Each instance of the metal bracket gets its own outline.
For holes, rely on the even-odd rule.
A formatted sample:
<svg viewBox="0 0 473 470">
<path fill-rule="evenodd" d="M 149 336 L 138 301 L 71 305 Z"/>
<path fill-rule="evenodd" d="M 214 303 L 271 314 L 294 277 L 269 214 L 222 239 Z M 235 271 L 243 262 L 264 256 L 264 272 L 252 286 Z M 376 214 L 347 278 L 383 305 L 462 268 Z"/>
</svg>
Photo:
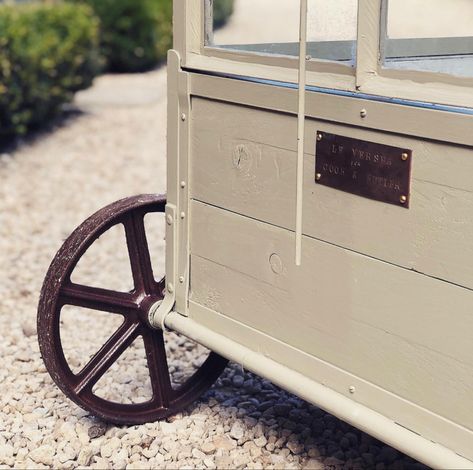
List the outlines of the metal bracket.
<svg viewBox="0 0 473 470">
<path fill-rule="evenodd" d="M 167 156 L 168 160 L 167 171 L 168 189 L 167 194 L 168 202 L 175 205 L 178 218 L 176 222 L 176 248 L 174 252 L 176 256 L 175 277 L 174 287 L 176 304 L 175 309 L 186 316 L 188 309 L 189 276 L 190 272 L 189 265 L 189 222 L 190 218 L 189 191 L 190 184 L 189 177 L 190 129 L 191 114 L 190 91 L 190 77 L 188 73 L 183 71 L 181 67 L 181 58 L 177 51 L 172 50 L 168 51 L 168 149 Z"/>
<path fill-rule="evenodd" d="M 166 289 L 164 298 L 153 305 L 150 309 L 148 316 L 149 322 L 152 327 L 164 329 L 164 319 L 173 309 L 176 299 L 175 288 L 176 290 L 176 283 L 177 241 L 178 232 L 177 227 L 177 219 L 176 215 L 177 211 L 176 206 L 168 203 L 165 208 L 166 228 L 166 249 L 168 256 L 166 256 Z"/>
</svg>

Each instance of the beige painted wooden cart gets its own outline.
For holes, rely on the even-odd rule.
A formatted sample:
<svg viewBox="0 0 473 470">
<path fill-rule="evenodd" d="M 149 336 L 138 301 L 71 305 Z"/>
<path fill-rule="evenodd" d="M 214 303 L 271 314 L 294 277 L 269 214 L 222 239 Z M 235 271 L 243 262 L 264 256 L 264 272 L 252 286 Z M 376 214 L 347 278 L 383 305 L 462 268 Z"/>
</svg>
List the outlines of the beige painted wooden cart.
<svg viewBox="0 0 473 470">
<path fill-rule="evenodd" d="M 123 351 L 141 321 L 156 329 L 155 336 L 143 333 L 156 384 L 165 381 L 153 342 L 160 328 L 174 329 L 421 461 L 436 468 L 473 468 L 473 10 L 471 0 L 439 1 L 368 0 L 331 2 L 315 0 L 285 0 L 297 6 L 295 19 L 282 8 L 283 1 L 274 1 L 264 23 L 286 13 L 285 29 L 275 28 L 271 37 L 250 28 L 244 41 L 212 30 L 212 1 L 174 0 L 175 47 L 168 55 L 168 201 L 143 197 L 89 220 L 63 249 L 46 282 L 40 306 L 40 343 L 47 365 L 57 383 L 75 401 L 99 415 L 118 422 L 137 422 L 161 417 L 185 404 L 214 380 L 226 362 L 212 354 L 204 372 L 175 399 L 167 397 L 163 386 L 156 386 L 155 412 L 150 415 L 145 407 L 114 410 L 95 400 L 87 387 Z M 136 307 L 138 320 L 125 323 L 121 343 L 111 343 L 80 376 L 70 376 L 54 338 L 57 319 L 52 313 L 68 302 L 128 314 Z M 137 289 L 114 300 L 106 290 L 74 287 L 70 282 L 71 265 L 61 268 L 71 251 L 83 252 L 94 237 L 118 221 L 125 225 L 131 255 L 142 261 L 132 264 Z M 140 250 L 146 239 L 135 215 L 123 215 L 136 206 L 141 217 L 148 209 L 166 213 L 166 282 L 155 286 L 142 275 L 150 261 Z M 245 2 L 241 2 L 232 21 L 237 21 Z M 292 20 L 296 38 L 288 33 Z"/>
</svg>

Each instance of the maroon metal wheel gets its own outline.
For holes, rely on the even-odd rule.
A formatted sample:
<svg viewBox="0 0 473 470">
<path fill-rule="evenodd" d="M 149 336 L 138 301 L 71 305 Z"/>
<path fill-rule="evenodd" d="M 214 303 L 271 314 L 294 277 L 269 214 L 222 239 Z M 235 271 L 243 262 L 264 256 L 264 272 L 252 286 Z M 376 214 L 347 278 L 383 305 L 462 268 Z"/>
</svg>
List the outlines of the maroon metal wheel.
<svg viewBox="0 0 473 470">
<path fill-rule="evenodd" d="M 197 371 L 177 389 L 172 388 L 165 348 L 163 332 L 152 328 L 148 322 L 148 313 L 151 306 L 163 298 L 164 280 L 155 282 L 145 231 L 144 216 L 149 213 L 164 212 L 166 201 L 165 196 L 143 195 L 123 199 L 100 210 L 78 227 L 64 243 L 52 262 L 43 284 L 38 311 L 38 335 L 40 350 L 48 372 L 61 390 L 78 405 L 104 420 L 118 424 L 140 424 L 165 418 L 178 412 L 192 403 L 215 382 L 226 366 L 227 360 L 212 352 Z M 134 289 L 130 292 L 120 292 L 76 284 L 71 281 L 71 276 L 79 261 L 91 245 L 110 228 L 123 223 L 133 279 Z M 61 341 L 60 330 L 61 311 L 65 305 L 75 306 L 124 316 L 123 323 L 90 360 L 77 374 L 73 373 L 66 359 Z M 143 338 L 153 397 L 147 402 L 136 404 L 125 404 L 108 401 L 95 395 L 92 388 L 139 336 Z"/>
</svg>

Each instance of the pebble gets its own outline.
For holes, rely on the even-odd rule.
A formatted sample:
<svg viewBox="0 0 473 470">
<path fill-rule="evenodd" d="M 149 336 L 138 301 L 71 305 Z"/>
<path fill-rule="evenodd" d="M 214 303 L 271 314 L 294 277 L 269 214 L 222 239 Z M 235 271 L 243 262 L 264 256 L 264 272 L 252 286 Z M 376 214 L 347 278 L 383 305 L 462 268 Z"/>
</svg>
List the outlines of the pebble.
<svg viewBox="0 0 473 470">
<path fill-rule="evenodd" d="M 304 445 L 296 441 L 291 441 L 287 443 L 287 447 L 292 453 L 296 455 L 301 454 L 304 450 Z"/>
<path fill-rule="evenodd" d="M 111 457 L 114 452 L 118 449 L 119 449 L 121 445 L 121 441 L 117 437 L 113 437 L 108 441 L 102 445 L 100 453 L 101 453 L 102 458 L 107 458 Z"/>
<path fill-rule="evenodd" d="M 244 377 L 243 377 L 239 375 L 235 375 L 232 380 L 233 384 L 234 385 L 238 387 L 239 387 L 243 386 L 244 382 Z"/>
<path fill-rule="evenodd" d="M 22 328 L 23 334 L 28 338 L 36 335 L 36 327 L 34 323 L 30 322 L 25 322 L 24 324 L 23 322 Z"/>
<path fill-rule="evenodd" d="M 216 449 L 220 449 L 229 451 L 236 447 L 236 443 L 234 440 L 227 437 L 222 436 L 218 436 L 213 439 L 213 444 L 215 445 Z"/>
<path fill-rule="evenodd" d="M 319 460 L 311 459 L 304 464 L 303 469 L 306 470 L 323 470 L 326 468 L 325 467 L 324 463 L 320 462 Z"/>
<path fill-rule="evenodd" d="M 206 441 L 208 442 L 204 442 L 201 447 L 202 452 L 207 455 L 214 453 L 216 450 L 214 443 L 210 442 Z"/>
<path fill-rule="evenodd" d="M 232 426 L 230 431 L 230 435 L 233 439 L 237 440 L 241 439 L 244 435 L 246 430 L 242 423 L 238 421 L 236 421 Z"/>
<path fill-rule="evenodd" d="M 100 423 L 90 427 L 88 430 L 88 437 L 91 439 L 95 439 L 99 437 L 104 435 L 107 429 L 107 427 L 105 423 Z"/>
<path fill-rule="evenodd" d="M 95 454 L 94 450 L 90 447 L 84 447 L 79 453 L 78 457 L 77 462 L 79 466 L 89 466 L 90 462 L 91 462 L 92 458 Z"/>
<path fill-rule="evenodd" d="M 37 463 L 42 464 L 49 466 L 53 466 L 53 460 L 55 453 L 55 449 L 50 445 L 43 445 L 33 450 L 29 453 L 29 458 Z"/>
</svg>

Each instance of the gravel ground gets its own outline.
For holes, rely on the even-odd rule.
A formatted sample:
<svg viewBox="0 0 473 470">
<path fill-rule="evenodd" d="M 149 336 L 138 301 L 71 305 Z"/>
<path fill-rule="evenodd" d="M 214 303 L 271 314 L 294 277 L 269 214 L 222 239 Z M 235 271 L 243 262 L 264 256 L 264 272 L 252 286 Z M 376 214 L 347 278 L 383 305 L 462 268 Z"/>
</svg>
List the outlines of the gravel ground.
<svg viewBox="0 0 473 470">
<path fill-rule="evenodd" d="M 42 281 L 50 261 L 64 239 L 83 220 L 97 209 L 124 196 L 165 190 L 165 69 L 145 74 L 100 77 L 91 90 L 79 94 L 73 112 L 53 129 L 23 143 L 18 148 L 0 156 L 0 326 L 3 336 L 0 346 L 0 468 L 270 468 L 421 469 L 425 467 L 319 409 L 232 364 L 202 400 L 178 416 L 164 422 L 132 427 L 117 427 L 100 422 L 65 398 L 46 373 L 38 349 L 35 322 L 37 300 Z M 62 334 L 66 355 L 73 369 L 79 369 L 117 326 L 115 316 L 71 308 L 65 312 Z M 103 287 L 126 289 L 131 281 L 123 244 L 123 233 L 116 229 L 109 234 L 83 259 L 76 280 Z M 146 400 L 151 392 L 142 345 L 137 341 L 96 386 L 96 393 L 106 398 L 137 403 Z M 171 368 L 173 383 L 178 384 L 200 364 L 206 353 L 204 349 L 173 333 L 168 333 L 168 352 L 172 357 Z M 149 228 L 153 235 L 152 255 L 158 266 L 163 257 L 162 220 L 149 220 Z"/>
</svg>

